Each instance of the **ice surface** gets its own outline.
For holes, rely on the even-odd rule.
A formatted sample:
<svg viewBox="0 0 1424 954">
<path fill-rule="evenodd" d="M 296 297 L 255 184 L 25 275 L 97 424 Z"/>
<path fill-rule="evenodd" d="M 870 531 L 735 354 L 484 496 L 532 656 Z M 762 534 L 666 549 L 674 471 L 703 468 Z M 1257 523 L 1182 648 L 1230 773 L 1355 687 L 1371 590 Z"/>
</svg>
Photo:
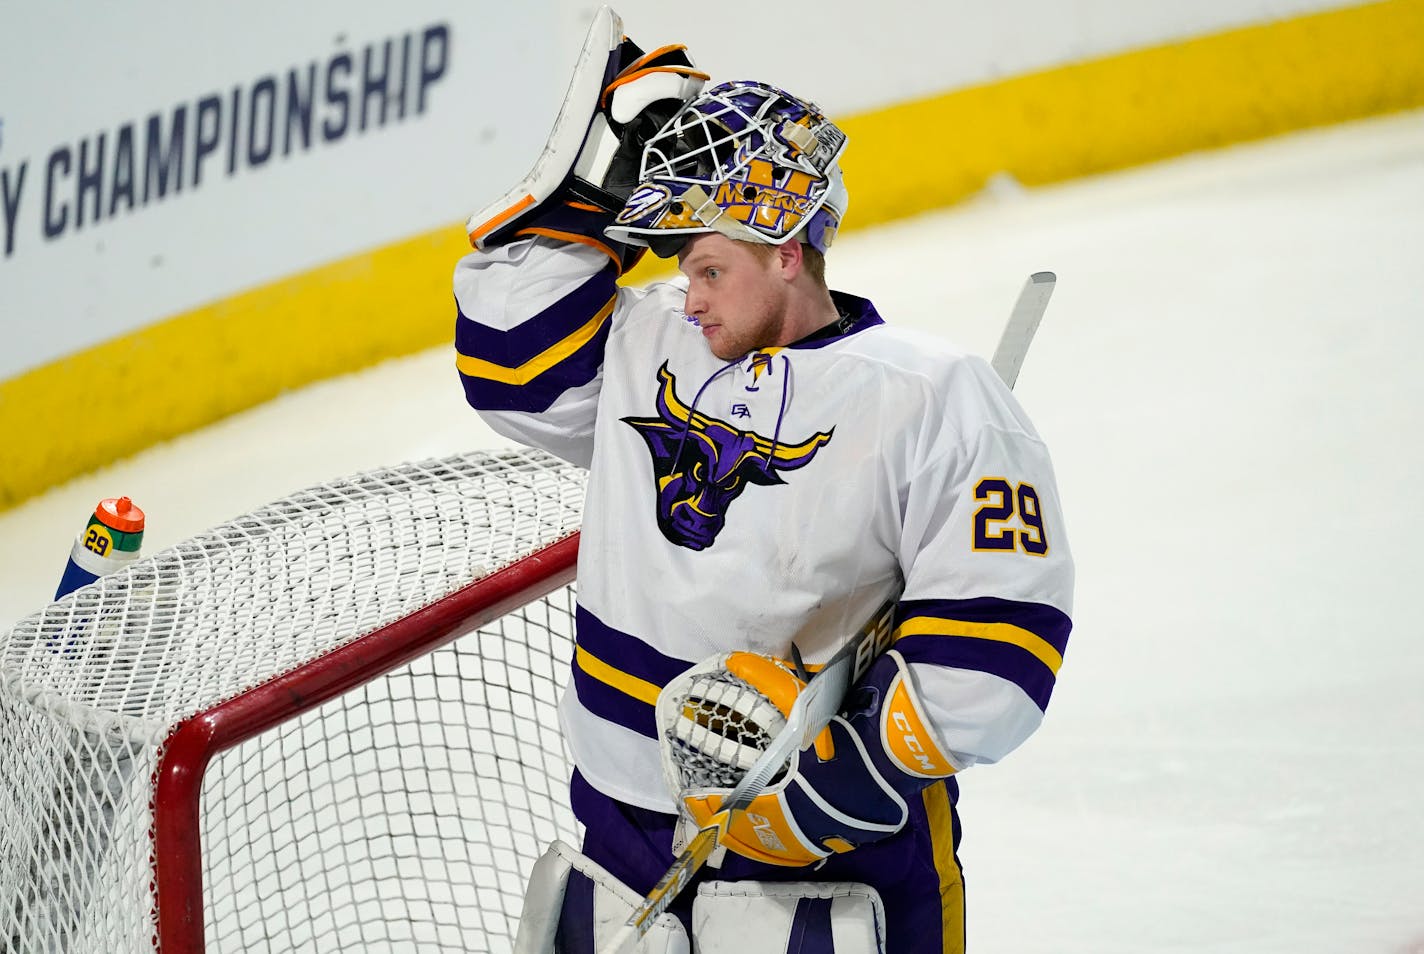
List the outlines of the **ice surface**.
<svg viewBox="0 0 1424 954">
<path fill-rule="evenodd" d="M 1001 765 L 974 769 L 962 782 L 970 945 L 975 954 L 1424 952 L 1424 632 L 1412 607 L 1424 570 L 1424 114 L 1412 113 L 1280 138 L 1049 189 L 1021 190 L 1003 182 L 967 206 L 843 238 L 829 260 L 832 285 L 873 297 L 888 320 L 940 332 L 987 356 L 1023 279 L 1035 270 L 1055 270 L 1059 286 L 1020 378 L 1017 391 L 1053 450 L 1079 571 L 1075 632 L 1044 729 Z M 54 490 L 0 517 L 0 627 L 41 606 L 53 593 L 73 538 L 100 497 L 129 495 L 149 512 L 148 553 L 309 484 L 366 468 L 504 443 L 465 410 L 450 352 L 440 349 L 307 389 Z"/>
</svg>

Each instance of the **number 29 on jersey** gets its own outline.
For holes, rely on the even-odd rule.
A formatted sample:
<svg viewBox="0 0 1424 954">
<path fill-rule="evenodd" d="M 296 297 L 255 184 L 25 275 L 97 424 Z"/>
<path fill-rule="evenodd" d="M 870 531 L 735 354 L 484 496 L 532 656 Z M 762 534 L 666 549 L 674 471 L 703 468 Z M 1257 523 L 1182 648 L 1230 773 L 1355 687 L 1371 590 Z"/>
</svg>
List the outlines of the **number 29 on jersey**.
<svg viewBox="0 0 1424 954">
<path fill-rule="evenodd" d="M 977 552 L 1021 552 L 1034 556 L 1045 557 L 1049 550 L 1048 535 L 1044 522 L 1039 495 L 1034 487 L 1026 482 L 1014 483 L 1002 477 L 985 476 L 974 484 L 974 498 L 980 505 L 975 511 L 973 525 L 973 550 Z"/>
</svg>

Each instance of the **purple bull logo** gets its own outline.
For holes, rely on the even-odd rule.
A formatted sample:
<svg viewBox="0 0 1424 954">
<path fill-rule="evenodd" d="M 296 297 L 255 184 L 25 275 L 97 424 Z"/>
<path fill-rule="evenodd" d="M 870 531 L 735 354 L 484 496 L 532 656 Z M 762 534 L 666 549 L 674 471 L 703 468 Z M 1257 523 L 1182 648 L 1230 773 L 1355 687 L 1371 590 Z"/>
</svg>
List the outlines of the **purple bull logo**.
<svg viewBox="0 0 1424 954">
<path fill-rule="evenodd" d="M 665 364 L 658 371 L 657 417 L 623 419 L 644 438 L 652 455 L 657 487 L 657 522 L 664 536 L 674 544 L 698 551 L 710 547 L 726 523 L 728 509 L 748 485 L 776 486 L 785 483 L 779 472 L 797 469 L 809 463 L 820 448 L 830 441 L 833 431 L 819 432 L 800 444 L 781 444 L 690 409 L 677 398 L 674 377 Z"/>
</svg>

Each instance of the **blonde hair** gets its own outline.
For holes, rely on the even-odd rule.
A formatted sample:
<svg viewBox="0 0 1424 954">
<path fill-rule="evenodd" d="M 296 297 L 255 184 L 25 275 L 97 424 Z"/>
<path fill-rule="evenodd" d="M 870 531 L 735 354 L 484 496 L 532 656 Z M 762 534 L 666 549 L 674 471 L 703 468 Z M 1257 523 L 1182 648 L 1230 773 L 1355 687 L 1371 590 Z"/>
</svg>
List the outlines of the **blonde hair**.
<svg viewBox="0 0 1424 954">
<path fill-rule="evenodd" d="M 825 258 L 823 254 L 805 242 L 801 243 L 804 267 L 807 273 L 820 288 L 826 288 L 825 271 Z M 769 244 L 749 242 L 752 251 L 765 262 L 776 254 L 777 246 Z"/>
</svg>

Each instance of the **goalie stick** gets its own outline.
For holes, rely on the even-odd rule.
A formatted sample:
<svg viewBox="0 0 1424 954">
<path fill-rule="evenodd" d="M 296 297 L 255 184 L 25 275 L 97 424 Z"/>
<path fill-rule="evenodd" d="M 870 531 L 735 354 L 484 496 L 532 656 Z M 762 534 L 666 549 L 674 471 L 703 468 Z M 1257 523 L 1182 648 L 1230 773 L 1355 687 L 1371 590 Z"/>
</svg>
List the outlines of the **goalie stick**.
<svg viewBox="0 0 1424 954">
<path fill-rule="evenodd" d="M 736 813 L 744 810 L 767 786 L 797 748 L 806 749 L 841 708 L 849 688 L 890 643 L 896 598 L 886 600 L 824 667 L 811 677 L 793 705 L 782 732 L 773 739 L 725 800 L 713 823 L 698 831 L 619 932 L 610 950 L 625 951 L 631 941 L 642 937 L 657 917 L 665 912 L 711 856 Z M 1056 274 L 1045 271 L 1032 274 L 1024 285 L 997 345 L 991 365 L 1011 390 L 1056 284 Z M 797 653 L 797 669 L 803 670 Z"/>
</svg>

